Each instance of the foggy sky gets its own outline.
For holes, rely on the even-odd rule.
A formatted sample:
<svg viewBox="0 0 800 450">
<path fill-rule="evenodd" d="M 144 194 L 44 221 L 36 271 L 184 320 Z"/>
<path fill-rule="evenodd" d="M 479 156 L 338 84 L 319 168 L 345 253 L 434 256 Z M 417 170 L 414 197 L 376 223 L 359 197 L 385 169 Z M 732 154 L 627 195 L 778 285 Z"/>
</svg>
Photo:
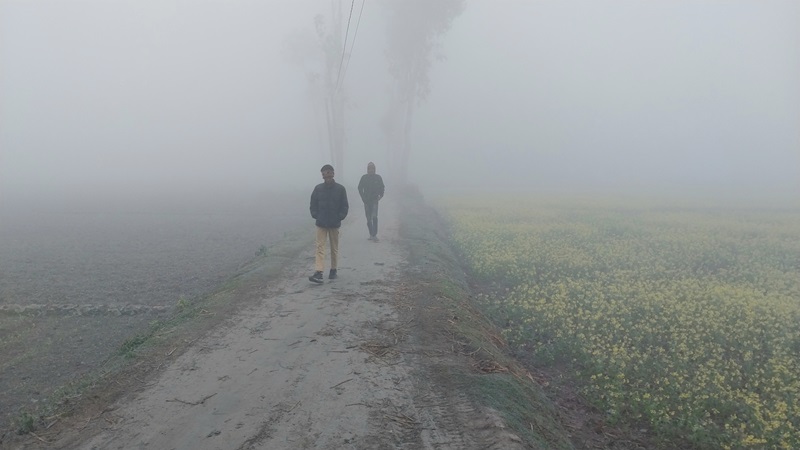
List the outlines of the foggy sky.
<svg viewBox="0 0 800 450">
<path fill-rule="evenodd" d="M 566 187 L 740 189 L 798 197 L 800 186 L 800 1 L 583 1 L 471 0 L 443 38 L 438 52 L 446 58 L 431 67 L 431 93 L 416 112 L 412 138 L 411 180 L 425 187 Z M 329 162 L 328 151 L 320 138 L 306 79 L 314 58 L 287 58 L 287 42 L 296 36 L 313 35 L 313 15 L 330 11 L 328 1 L 1 0 L 0 9 L 0 199 L 31 191 L 45 195 L 67 191 L 253 191 L 277 187 L 311 189 L 319 180 L 319 167 Z M 375 161 L 381 174 L 389 160 L 379 121 L 387 106 L 390 83 L 384 53 L 386 15 L 378 0 L 367 1 L 343 84 L 348 99 L 346 160 L 338 179 L 352 189 L 369 161 Z"/>
</svg>

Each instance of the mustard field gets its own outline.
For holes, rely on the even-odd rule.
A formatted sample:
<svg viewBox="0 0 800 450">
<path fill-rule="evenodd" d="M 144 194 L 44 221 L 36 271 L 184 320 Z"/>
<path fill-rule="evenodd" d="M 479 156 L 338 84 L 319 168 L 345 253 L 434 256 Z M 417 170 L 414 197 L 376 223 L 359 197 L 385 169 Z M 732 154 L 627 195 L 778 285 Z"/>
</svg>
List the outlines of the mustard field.
<svg viewBox="0 0 800 450">
<path fill-rule="evenodd" d="M 565 199 L 488 195 L 444 199 L 438 206 L 448 220 L 453 241 L 476 278 L 499 288 L 485 300 L 493 316 L 503 324 L 508 342 L 538 365 L 566 367 L 584 396 L 614 421 L 646 425 L 667 442 L 686 442 L 702 448 L 800 448 L 800 211 L 684 207 L 595 199 Z"/>
</svg>

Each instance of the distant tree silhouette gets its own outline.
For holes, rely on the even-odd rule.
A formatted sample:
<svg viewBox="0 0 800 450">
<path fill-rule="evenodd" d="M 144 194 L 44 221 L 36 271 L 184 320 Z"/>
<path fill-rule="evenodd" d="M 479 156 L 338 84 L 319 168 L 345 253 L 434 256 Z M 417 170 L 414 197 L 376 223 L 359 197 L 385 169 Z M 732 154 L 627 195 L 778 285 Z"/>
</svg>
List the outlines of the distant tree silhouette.
<svg viewBox="0 0 800 450">
<path fill-rule="evenodd" d="M 386 52 L 390 74 L 394 81 L 390 103 L 381 123 L 388 144 L 391 164 L 390 171 L 395 182 L 406 184 L 408 177 L 408 163 L 411 150 L 410 138 L 415 108 L 426 99 L 430 91 L 429 71 L 435 58 L 440 61 L 445 58 L 440 49 L 440 38 L 450 27 L 454 19 L 464 11 L 465 0 L 384 0 L 383 4 L 388 13 L 387 47 Z"/>
<path fill-rule="evenodd" d="M 286 43 L 284 52 L 286 59 L 305 68 L 317 131 L 321 142 L 327 144 L 330 154 L 330 161 L 335 168 L 339 177 L 343 176 L 345 149 L 345 119 L 344 108 L 346 101 L 344 88 L 338 82 L 343 49 L 343 16 L 341 0 L 331 0 L 331 16 L 319 14 L 314 17 L 314 36 L 301 32 L 290 36 Z"/>
</svg>

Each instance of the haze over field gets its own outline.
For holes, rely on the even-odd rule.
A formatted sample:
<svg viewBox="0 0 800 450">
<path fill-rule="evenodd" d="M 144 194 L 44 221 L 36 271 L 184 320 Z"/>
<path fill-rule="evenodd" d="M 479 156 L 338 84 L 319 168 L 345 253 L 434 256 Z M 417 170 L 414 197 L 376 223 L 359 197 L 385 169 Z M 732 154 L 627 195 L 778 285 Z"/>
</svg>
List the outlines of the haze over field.
<svg viewBox="0 0 800 450">
<path fill-rule="evenodd" d="M 427 188 L 479 187 L 549 189 L 670 189 L 696 193 L 709 191 L 797 199 L 800 191 L 800 5 L 797 1 L 587 1 L 467 0 L 435 42 L 428 74 L 430 93 L 417 104 L 410 136 L 409 180 Z M 54 1 L 0 1 L 0 200 L 8 203 L 32 194 L 47 197 L 103 193 L 125 197 L 216 192 L 251 193 L 277 188 L 310 190 L 319 180 L 319 167 L 331 160 L 325 132 L 309 90 L 308 76 L 322 64 L 313 19 L 320 13 L 330 22 L 331 4 L 326 1 Z M 368 161 L 374 161 L 392 187 L 392 160 L 382 122 L 392 98 L 386 51 L 394 31 L 386 1 L 367 1 L 355 3 L 347 41 L 350 57 L 344 59 L 344 167 L 337 167 L 338 179 L 353 190 Z M 418 17 L 426 17 L 432 3 L 418 0 Z M 352 3 L 342 2 L 343 21 L 346 25 Z"/>
</svg>

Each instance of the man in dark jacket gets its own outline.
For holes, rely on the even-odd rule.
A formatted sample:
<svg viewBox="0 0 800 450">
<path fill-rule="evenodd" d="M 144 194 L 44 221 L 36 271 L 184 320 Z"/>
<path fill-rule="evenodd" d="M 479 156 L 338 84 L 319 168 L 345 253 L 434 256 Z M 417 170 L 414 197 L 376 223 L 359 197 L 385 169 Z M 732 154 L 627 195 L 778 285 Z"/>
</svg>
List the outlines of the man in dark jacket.
<svg viewBox="0 0 800 450">
<path fill-rule="evenodd" d="M 324 182 L 317 185 L 313 190 L 310 201 L 310 214 L 316 221 L 316 244 L 315 273 L 308 279 L 315 283 L 323 283 L 323 277 L 326 239 L 330 240 L 331 265 L 328 279 L 335 279 L 337 275 L 339 229 L 349 210 L 349 205 L 345 188 L 334 181 L 334 170 L 332 166 L 327 164 L 320 169 Z"/>
<path fill-rule="evenodd" d="M 367 221 L 368 230 L 370 235 L 369 240 L 378 242 L 377 234 L 378 230 L 378 203 L 384 194 L 385 187 L 381 176 L 375 173 L 375 167 L 374 163 L 370 162 L 367 167 L 367 173 L 362 176 L 358 186 L 358 190 L 364 204 Z"/>
</svg>

